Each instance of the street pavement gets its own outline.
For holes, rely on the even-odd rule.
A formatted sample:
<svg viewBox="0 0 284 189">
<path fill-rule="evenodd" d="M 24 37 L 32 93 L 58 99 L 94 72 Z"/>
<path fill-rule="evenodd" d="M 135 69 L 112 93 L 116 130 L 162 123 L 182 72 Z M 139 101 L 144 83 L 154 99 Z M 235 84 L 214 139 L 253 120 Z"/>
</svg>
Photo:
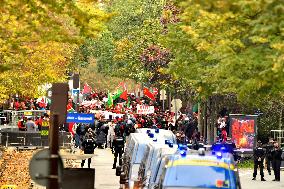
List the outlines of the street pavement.
<svg viewBox="0 0 284 189">
<path fill-rule="evenodd" d="M 105 149 L 100 149 L 96 148 L 94 154 L 96 155 L 92 158 L 91 167 L 91 168 L 95 168 L 95 185 L 96 189 L 118 189 L 119 187 L 119 179 L 120 178 L 115 175 L 115 169 L 112 169 L 113 161 L 113 154 L 112 154 L 110 149 L 109 148 Z M 85 167 L 87 167 L 87 160 L 84 166 Z"/>
<path fill-rule="evenodd" d="M 256 178 L 256 180 L 252 180 L 253 170 L 254 169 L 240 169 L 239 172 L 241 183 L 242 189 L 284 189 L 284 172 L 282 169 L 280 179 L 281 177 L 281 181 L 279 182 L 272 181 L 274 178 L 274 174 L 269 175 L 266 170 L 264 173 L 264 177 L 266 181 L 261 181 L 261 178 L 259 174 L 259 170 L 258 169 L 258 174 Z"/>
</svg>

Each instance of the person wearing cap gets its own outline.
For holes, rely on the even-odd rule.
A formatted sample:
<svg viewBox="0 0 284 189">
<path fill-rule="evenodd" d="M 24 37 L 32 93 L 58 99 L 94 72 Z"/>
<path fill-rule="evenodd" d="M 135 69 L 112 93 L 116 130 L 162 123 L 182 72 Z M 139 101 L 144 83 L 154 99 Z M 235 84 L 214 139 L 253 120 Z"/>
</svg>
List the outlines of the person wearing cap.
<svg viewBox="0 0 284 189">
<path fill-rule="evenodd" d="M 261 141 L 258 141 L 256 149 L 255 147 L 253 151 L 254 162 L 254 166 L 253 179 L 251 180 L 256 180 L 257 170 L 258 166 L 260 169 L 261 181 L 267 181 L 264 178 L 264 174 L 263 170 L 264 164 L 263 166 L 265 156 L 265 152 L 263 148 L 262 149 L 262 145 Z"/>
</svg>

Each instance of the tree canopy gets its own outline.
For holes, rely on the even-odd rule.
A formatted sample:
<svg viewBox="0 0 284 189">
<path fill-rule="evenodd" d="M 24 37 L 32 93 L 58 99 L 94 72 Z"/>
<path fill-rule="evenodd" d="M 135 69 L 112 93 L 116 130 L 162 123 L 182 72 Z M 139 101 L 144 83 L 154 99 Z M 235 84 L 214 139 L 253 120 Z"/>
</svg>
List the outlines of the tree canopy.
<svg viewBox="0 0 284 189">
<path fill-rule="evenodd" d="M 13 1 L 5 0 L 0 0 L 0 7 L 1 12 L 0 19 L 0 72 L 0 100 L 7 98 L 11 94 L 18 94 L 30 96 L 34 96 L 38 95 L 38 86 L 47 83 L 64 80 L 68 69 L 73 50 L 79 45 L 83 43 L 86 37 L 95 38 L 103 28 L 103 23 L 109 16 L 99 9 L 96 2 L 84 0 L 71 1 L 65 0 L 52 1 L 40 0 L 17 0 Z"/>
<path fill-rule="evenodd" d="M 284 40 L 283 19 L 284 4 L 278 1 L 251 1 L 247 0 L 237 1 L 227 1 L 223 0 L 215 1 L 206 0 L 202 1 L 196 0 L 189 0 L 181 2 L 180 6 L 183 10 L 180 16 L 181 22 L 171 26 L 164 42 L 171 49 L 174 54 L 175 59 L 171 63 L 169 71 L 178 77 L 184 79 L 193 86 L 200 94 L 205 95 L 216 93 L 236 93 L 241 101 L 254 102 L 260 100 L 268 95 L 283 99 L 284 79 L 284 74 L 283 70 L 284 62 L 283 55 Z"/>
</svg>

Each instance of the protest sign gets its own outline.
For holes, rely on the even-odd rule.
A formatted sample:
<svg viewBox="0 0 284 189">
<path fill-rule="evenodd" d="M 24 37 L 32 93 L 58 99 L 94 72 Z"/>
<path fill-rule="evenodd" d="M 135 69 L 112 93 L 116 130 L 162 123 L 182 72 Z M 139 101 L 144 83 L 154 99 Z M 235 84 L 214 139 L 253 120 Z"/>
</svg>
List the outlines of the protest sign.
<svg viewBox="0 0 284 189">
<path fill-rule="evenodd" d="M 137 114 L 150 114 L 154 113 L 154 106 L 141 105 L 137 105 Z"/>
</svg>

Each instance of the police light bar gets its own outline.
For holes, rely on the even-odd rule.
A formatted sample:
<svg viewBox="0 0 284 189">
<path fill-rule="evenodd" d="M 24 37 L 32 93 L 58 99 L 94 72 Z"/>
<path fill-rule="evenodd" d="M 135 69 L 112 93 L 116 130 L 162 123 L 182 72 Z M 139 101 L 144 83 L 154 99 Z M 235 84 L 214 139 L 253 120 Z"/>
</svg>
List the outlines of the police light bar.
<svg viewBox="0 0 284 189">
<path fill-rule="evenodd" d="M 186 157 L 186 155 L 187 155 L 185 150 L 181 150 L 180 153 L 181 157 Z"/>
<path fill-rule="evenodd" d="M 155 133 L 159 133 L 159 128 L 156 128 L 155 131 Z"/>
<path fill-rule="evenodd" d="M 149 137 L 152 138 L 154 138 L 154 133 L 149 133 Z"/>
<path fill-rule="evenodd" d="M 168 143 L 168 146 L 171 148 L 173 148 L 173 143 Z"/>
</svg>

